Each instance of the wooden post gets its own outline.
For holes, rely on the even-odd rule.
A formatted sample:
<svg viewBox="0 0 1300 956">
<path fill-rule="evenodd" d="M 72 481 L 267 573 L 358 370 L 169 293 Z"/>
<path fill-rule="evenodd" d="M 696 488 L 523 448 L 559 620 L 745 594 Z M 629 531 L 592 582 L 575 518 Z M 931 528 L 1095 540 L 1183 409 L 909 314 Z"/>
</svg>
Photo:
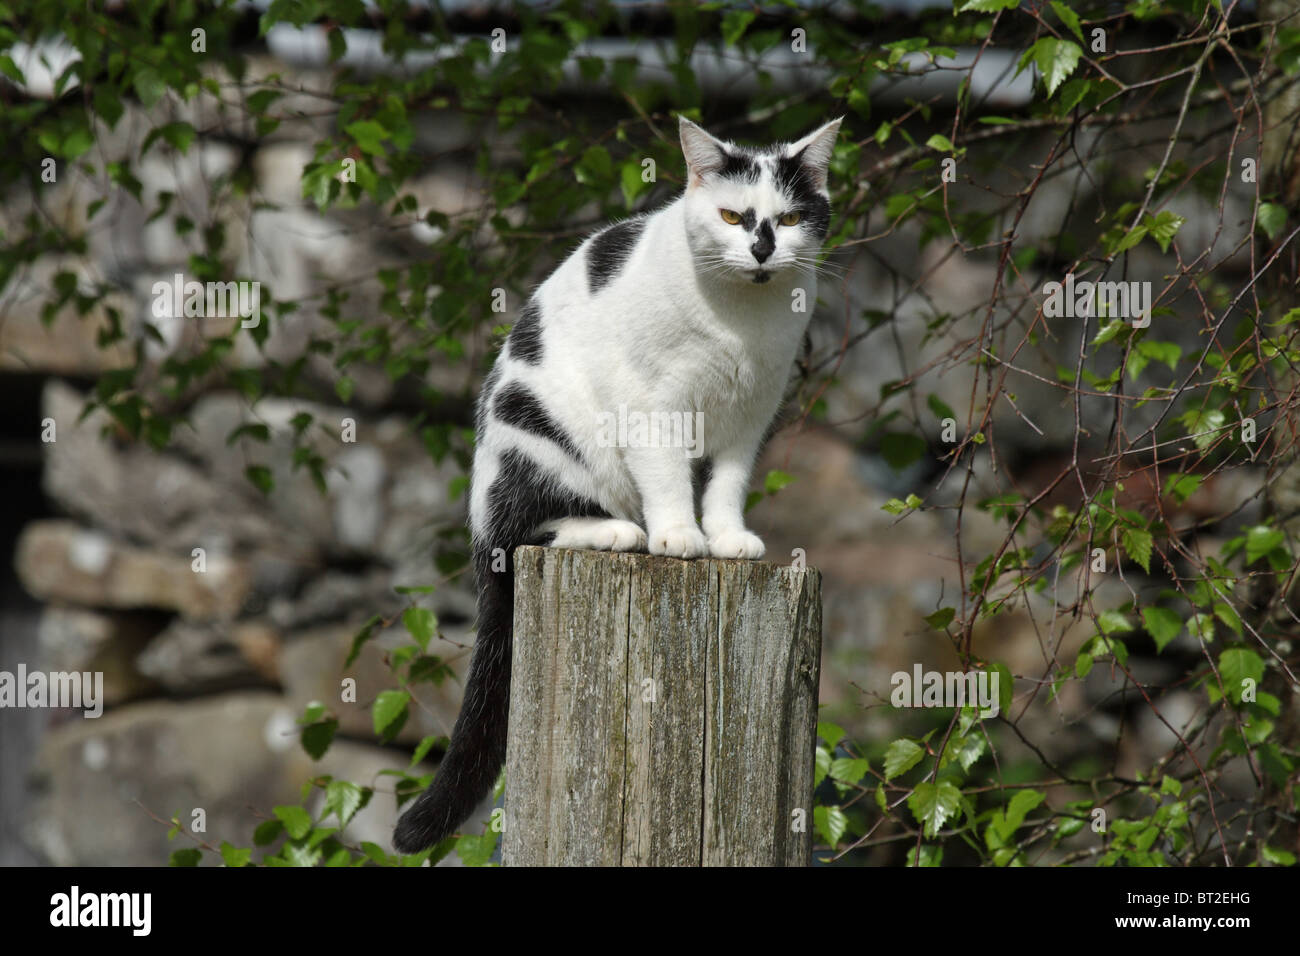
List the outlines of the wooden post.
<svg viewBox="0 0 1300 956">
<path fill-rule="evenodd" d="M 515 552 L 514 638 L 502 856 L 504 865 L 808 865 L 810 860 L 821 619 L 820 572 L 746 561 L 680 560 L 652 556 L 524 547 Z"/>
</svg>

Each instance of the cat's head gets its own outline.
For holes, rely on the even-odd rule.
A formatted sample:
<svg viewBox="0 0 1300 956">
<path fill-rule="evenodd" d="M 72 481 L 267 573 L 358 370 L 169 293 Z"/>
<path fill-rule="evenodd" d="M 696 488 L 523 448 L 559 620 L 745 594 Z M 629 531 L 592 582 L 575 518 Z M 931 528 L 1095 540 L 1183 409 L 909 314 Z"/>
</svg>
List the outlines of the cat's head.
<svg viewBox="0 0 1300 956">
<path fill-rule="evenodd" d="M 688 170 L 685 206 L 689 244 L 702 274 L 761 284 L 788 270 L 811 271 L 829 226 L 830 209 L 826 174 L 841 119 L 833 120 L 797 142 L 757 148 L 739 146 L 719 140 L 685 117 L 680 119 L 680 139 Z"/>
</svg>

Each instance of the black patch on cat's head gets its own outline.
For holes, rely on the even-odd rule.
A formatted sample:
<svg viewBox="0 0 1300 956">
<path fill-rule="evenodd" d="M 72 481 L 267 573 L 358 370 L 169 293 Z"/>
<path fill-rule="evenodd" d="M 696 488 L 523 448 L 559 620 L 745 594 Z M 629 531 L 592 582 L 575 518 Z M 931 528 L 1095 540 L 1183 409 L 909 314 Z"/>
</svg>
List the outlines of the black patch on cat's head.
<svg viewBox="0 0 1300 956">
<path fill-rule="evenodd" d="M 530 299 L 523 308 L 508 337 L 511 356 L 531 365 L 539 365 L 542 358 L 540 311 L 535 299 Z"/>
<path fill-rule="evenodd" d="M 775 184 L 790 196 L 794 205 L 792 211 L 799 211 L 804 222 L 819 239 L 824 238 L 829 229 L 830 215 L 830 205 L 828 200 L 817 188 L 813 172 L 803 163 L 801 153 L 791 157 L 778 157 L 775 163 Z"/>
<path fill-rule="evenodd" d="M 610 282 L 618 272 L 636 244 L 644 227 L 644 218 L 636 217 L 616 224 L 606 229 L 591 239 L 586 250 L 589 290 L 593 295 Z"/>
<path fill-rule="evenodd" d="M 752 232 L 757 224 L 757 217 L 752 207 L 745 210 L 741 217 L 741 224 L 746 232 Z"/>
<path fill-rule="evenodd" d="M 761 174 L 760 167 L 753 152 L 743 148 L 737 148 L 733 151 L 723 151 L 723 164 L 717 170 L 717 175 L 722 178 L 753 184 L 758 182 Z"/>
<path fill-rule="evenodd" d="M 522 383 L 514 382 L 499 390 L 492 405 L 496 418 L 502 422 L 555 443 L 578 462 L 584 461 L 581 453 L 569 435 L 549 414 L 539 399 Z"/>
</svg>

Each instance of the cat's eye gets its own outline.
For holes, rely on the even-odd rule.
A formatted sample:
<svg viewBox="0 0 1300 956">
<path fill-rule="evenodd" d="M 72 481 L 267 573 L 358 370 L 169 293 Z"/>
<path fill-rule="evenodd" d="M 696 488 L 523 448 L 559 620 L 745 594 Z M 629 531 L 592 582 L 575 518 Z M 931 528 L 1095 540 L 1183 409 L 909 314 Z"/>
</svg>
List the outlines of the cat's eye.
<svg viewBox="0 0 1300 956">
<path fill-rule="evenodd" d="M 741 215 L 732 210 L 726 209 L 719 209 L 721 217 L 726 223 L 734 225 L 740 223 L 742 219 Z"/>
<path fill-rule="evenodd" d="M 798 224 L 801 219 L 801 215 L 798 211 L 794 211 L 783 214 L 779 219 L 780 226 L 793 226 Z"/>
</svg>

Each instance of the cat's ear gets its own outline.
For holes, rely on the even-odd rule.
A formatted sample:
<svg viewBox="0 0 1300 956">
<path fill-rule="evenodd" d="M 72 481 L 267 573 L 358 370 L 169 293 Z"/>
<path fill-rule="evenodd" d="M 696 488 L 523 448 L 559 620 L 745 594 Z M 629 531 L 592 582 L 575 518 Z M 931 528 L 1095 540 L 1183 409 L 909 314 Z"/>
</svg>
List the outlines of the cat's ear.
<svg viewBox="0 0 1300 956">
<path fill-rule="evenodd" d="M 725 144 L 714 137 L 701 127 L 683 116 L 679 118 L 679 130 L 681 144 L 687 167 L 689 185 L 697 186 L 704 176 L 721 168 L 726 159 Z"/>
<path fill-rule="evenodd" d="M 838 130 L 843 116 L 829 122 L 812 133 L 788 147 L 786 155 L 791 158 L 798 158 L 799 162 L 812 174 L 815 187 L 825 192 L 827 185 L 827 172 Z"/>
</svg>

